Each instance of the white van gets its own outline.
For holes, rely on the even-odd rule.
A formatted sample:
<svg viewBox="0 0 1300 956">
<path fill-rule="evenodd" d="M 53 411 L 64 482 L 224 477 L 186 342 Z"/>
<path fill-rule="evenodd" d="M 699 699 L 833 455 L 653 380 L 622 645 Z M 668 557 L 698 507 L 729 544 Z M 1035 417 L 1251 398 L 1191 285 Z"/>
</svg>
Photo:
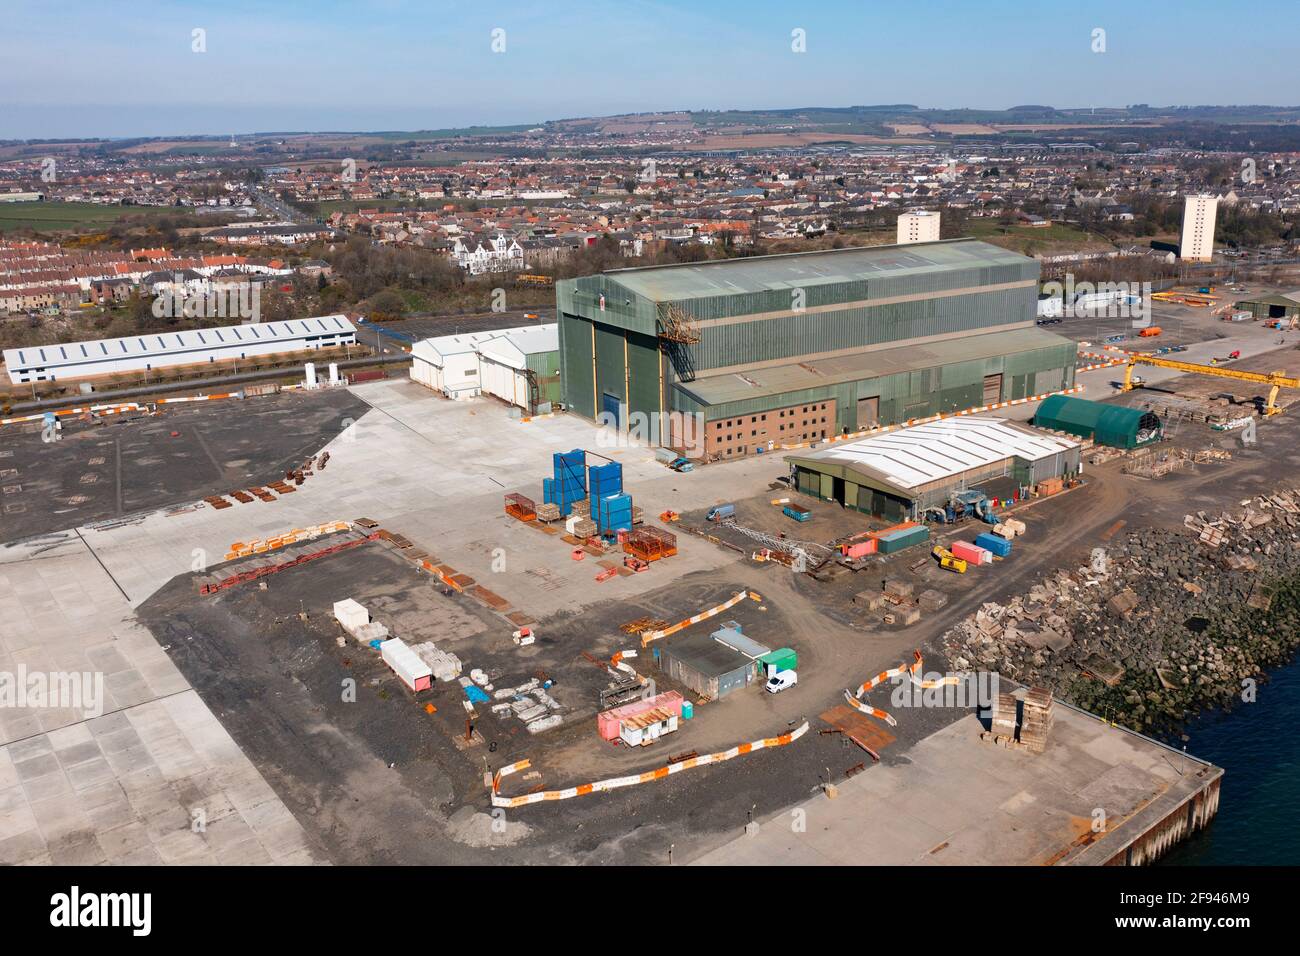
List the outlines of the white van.
<svg viewBox="0 0 1300 956">
<path fill-rule="evenodd" d="M 785 670 L 773 674 L 768 680 L 765 685 L 765 689 L 770 693 L 778 693 L 790 687 L 794 686 L 797 682 L 797 672 L 793 670 Z"/>
</svg>

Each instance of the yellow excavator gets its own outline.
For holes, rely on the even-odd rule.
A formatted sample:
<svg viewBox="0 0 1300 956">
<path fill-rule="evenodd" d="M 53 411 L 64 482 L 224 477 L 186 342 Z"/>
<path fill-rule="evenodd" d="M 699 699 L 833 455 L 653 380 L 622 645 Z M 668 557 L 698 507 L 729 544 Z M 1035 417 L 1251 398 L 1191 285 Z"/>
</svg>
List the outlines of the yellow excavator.
<svg viewBox="0 0 1300 956">
<path fill-rule="evenodd" d="M 1271 386 L 1263 410 L 1265 417 L 1280 413 L 1283 409 L 1277 405 L 1276 401 L 1280 388 L 1300 388 L 1300 379 L 1289 377 L 1282 371 L 1262 373 L 1184 362 L 1147 355 L 1130 354 L 1125 369 L 1122 391 L 1128 391 L 1137 386 L 1133 381 L 1133 368 L 1139 364 L 1171 369 L 1189 373 L 1210 375 Z"/>
<path fill-rule="evenodd" d="M 964 574 L 967 570 L 967 562 L 963 559 L 957 557 L 949 550 L 941 546 L 935 546 L 932 550 L 932 554 L 938 561 L 941 568 L 956 573 Z"/>
</svg>

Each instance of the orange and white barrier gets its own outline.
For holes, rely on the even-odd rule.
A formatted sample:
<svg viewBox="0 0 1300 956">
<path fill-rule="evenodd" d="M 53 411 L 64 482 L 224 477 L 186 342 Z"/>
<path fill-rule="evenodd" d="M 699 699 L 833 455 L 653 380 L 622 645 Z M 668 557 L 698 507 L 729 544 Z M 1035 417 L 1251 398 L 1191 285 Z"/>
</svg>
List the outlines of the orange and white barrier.
<svg viewBox="0 0 1300 956">
<path fill-rule="evenodd" d="M 951 685 L 959 685 L 961 678 L 953 674 L 934 681 L 924 681 L 917 678 L 917 673 L 922 667 L 923 659 L 919 650 L 914 652 L 914 661 L 911 665 L 904 664 L 876 675 L 859 686 L 855 695 L 846 690 L 845 697 L 848 703 L 859 711 L 882 720 L 891 726 L 896 726 L 896 720 L 891 714 L 861 702 L 862 697 L 883 682 L 907 674 L 915 685 L 925 689 Z"/>
<path fill-rule="evenodd" d="M 345 521 L 335 521 L 318 525 L 295 529 L 264 539 L 254 539 L 248 542 L 234 542 L 230 550 L 225 556 L 224 560 L 231 560 L 261 554 L 303 541 L 313 540 L 321 535 L 347 530 L 351 526 Z"/>
<path fill-rule="evenodd" d="M 646 646 L 652 641 L 664 638 L 694 624 L 710 618 L 734 606 L 750 596 L 750 592 L 741 591 L 725 602 L 666 628 L 655 631 L 647 632 L 642 635 L 642 647 Z M 759 600 L 755 595 L 754 599 Z"/>
<path fill-rule="evenodd" d="M 61 418 L 86 414 L 107 415 L 119 414 L 140 409 L 139 403 L 123 403 L 114 405 L 105 405 L 83 406 L 57 410 L 52 413 L 57 418 Z M 0 419 L 0 425 L 18 424 L 26 422 L 39 422 L 44 420 L 47 413 L 43 411 L 34 414 Z"/>
<path fill-rule="evenodd" d="M 240 397 L 240 393 L 217 393 L 205 395 L 187 396 L 168 398 L 161 398 L 155 399 L 155 404 L 174 404 L 227 399 Z"/>
<path fill-rule="evenodd" d="M 504 797 L 498 794 L 502 778 L 531 767 L 531 761 L 525 759 L 502 768 L 494 775 L 492 783 L 492 803 L 494 807 L 513 808 L 543 802 L 568 799 L 598 792 L 605 792 L 658 780 L 697 767 L 719 763 L 760 750 L 785 746 L 802 737 L 810 728 L 806 720 L 802 725 L 791 732 L 774 737 L 737 745 L 725 751 L 690 758 L 642 773 L 599 781 L 559 790 L 541 791 L 514 797 Z"/>
<path fill-rule="evenodd" d="M 90 414 L 105 416 L 140 410 L 141 406 L 135 402 L 74 407 L 52 411 L 56 418 L 64 418 Z M 240 397 L 240 393 L 234 392 L 154 399 L 150 404 L 157 405 L 199 402 Z M 42 411 L 34 414 L 0 419 L 0 426 L 14 424 L 43 421 L 47 412 Z"/>
</svg>

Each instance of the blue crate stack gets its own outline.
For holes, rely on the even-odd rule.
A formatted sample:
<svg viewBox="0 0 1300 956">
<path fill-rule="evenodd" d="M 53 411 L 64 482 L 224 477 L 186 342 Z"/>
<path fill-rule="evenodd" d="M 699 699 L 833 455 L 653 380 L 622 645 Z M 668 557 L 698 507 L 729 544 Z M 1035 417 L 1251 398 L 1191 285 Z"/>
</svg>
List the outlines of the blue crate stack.
<svg viewBox="0 0 1300 956">
<path fill-rule="evenodd" d="M 553 466 L 554 478 L 543 479 L 543 501 L 557 505 L 562 515 L 567 517 L 571 512 L 573 503 L 587 496 L 587 484 L 585 464 L 585 452 L 581 449 L 575 449 L 567 453 L 553 453 Z"/>
<path fill-rule="evenodd" d="M 593 500 L 623 493 L 623 479 L 621 462 L 610 462 L 602 465 L 592 466 L 589 470 L 589 492 Z"/>
<path fill-rule="evenodd" d="M 632 527 L 632 500 L 630 495 L 621 493 L 593 499 L 597 504 L 595 511 L 595 520 L 601 534 L 616 532 L 621 530 L 630 531 Z"/>
</svg>

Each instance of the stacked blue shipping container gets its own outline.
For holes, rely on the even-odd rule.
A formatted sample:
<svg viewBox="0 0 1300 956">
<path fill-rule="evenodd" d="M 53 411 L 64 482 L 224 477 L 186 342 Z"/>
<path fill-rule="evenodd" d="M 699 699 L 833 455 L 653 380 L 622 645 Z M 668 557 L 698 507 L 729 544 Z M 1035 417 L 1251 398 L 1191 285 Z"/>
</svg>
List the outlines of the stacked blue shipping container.
<svg viewBox="0 0 1300 956">
<path fill-rule="evenodd" d="M 590 496 L 594 499 L 602 498 L 623 493 L 623 479 L 621 462 L 610 462 L 603 465 L 592 466 L 589 471 L 589 488 Z"/>
<path fill-rule="evenodd" d="M 587 483 L 585 461 L 585 452 L 581 449 L 575 449 L 567 453 L 554 453 L 553 458 L 553 478 L 543 479 L 543 502 L 557 504 L 562 515 L 567 517 L 571 513 L 573 502 L 587 497 Z M 619 482 L 621 487 L 621 465 L 619 471 Z"/>
<path fill-rule="evenodd" d="M 632 527 L 632 500 L 629 495 L 620 493 L 601 497 L 593 497 L 594 507 L 593 511 L 599 532 L 603 534 L 616 532 L 621 530 L 630 531 Z"/>
<path fill-rule="evenodd" d="M 581 448 L 565 453 L 554 453 L 553 458 L 554 477 L 543 479 L 543 502 L 556 504 L 563 516 L 570 516 L 574 502 L 590 496 L 591 501 L 590 513 L 601 534 L 632 529 L 632 501 L 630 496 L 623 493 L 623 475 L 621 463 L 611 462 L 586 468 L 586 454 Z"/>
</svg>

